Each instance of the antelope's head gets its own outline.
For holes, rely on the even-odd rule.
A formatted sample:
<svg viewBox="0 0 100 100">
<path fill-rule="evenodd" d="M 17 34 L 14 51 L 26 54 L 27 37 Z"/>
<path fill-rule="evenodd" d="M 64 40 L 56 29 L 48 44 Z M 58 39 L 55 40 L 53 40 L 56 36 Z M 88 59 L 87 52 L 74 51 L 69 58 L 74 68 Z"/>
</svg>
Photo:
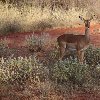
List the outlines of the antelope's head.
<svg viewBox="0 0 100 100">
<path fill-rule="evenodd" d="M 85 26 L 86 28 L 90 28 L 90 23 L 93 18 L 93 16 L 89 19 L 84 19 L 83 17 L 79 16 L 79 17 L 83 22 L 84 20 Z"/>
</svg>

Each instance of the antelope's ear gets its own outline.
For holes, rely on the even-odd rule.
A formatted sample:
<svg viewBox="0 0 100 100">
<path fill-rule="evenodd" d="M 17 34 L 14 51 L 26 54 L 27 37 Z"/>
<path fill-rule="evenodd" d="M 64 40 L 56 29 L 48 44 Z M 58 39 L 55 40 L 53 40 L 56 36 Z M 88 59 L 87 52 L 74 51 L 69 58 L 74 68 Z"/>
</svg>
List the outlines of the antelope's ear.
<svg viewBox="0 0 100 100">
<path fill-rule="evenodd" d="M 79 16 L 79 17 L 82 21 L 86 21 L 85 20 L 83 17 Z"/>
</svg>

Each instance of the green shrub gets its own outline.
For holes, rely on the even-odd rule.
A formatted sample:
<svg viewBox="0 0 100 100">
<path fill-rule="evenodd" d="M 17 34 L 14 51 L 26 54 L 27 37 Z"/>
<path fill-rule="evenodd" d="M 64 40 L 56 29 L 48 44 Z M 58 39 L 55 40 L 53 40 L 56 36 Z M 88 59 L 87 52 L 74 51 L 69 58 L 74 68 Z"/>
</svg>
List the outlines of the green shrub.
<svg viewBox="0 0 100 100">
<path fill-rule="evenodd" d="M 42 64 L 37 61 L 35 57 L 31 57 L 31 55 L 29 58 L 25 57 L 26 58 L 20 57 L 16 58 L 12 58 L 10 57 L 7 59 L 2 58 L 0 61 L 0 83 L 3 85 L 4 84 L 16 86 L 21 87 L 25 86 L 25 85 L 28 79 L 29 80 L 35 82 L 35 81 L 39 82 L 40 81 L 44 81 L 47 77 L 48 75 L 47 74 L 48 72 L 46 68 L 45 67 L 44 68 Z"/>
<path fill-rule="evenodd" d="M 94 48 L 91 46 L 86 50 L 85 55 L 85 57 L 86 63 L 90 65 L 91 66 L 95 67 L 96 65 L 100 64 L 100 48 Z"/>
<path fill-rule="evenodd" d="M 0 30 L 1 34 L 6 35 L 13 33 L 21 32 L 22 30 L 20 24 L 16 21 L 11 22 L 7 21 L 9 22 L 5 22 Z"/>
<path fill-rule="evenodd" d="M 48 43 L 49 46 L 51 39 L 50 41 L 50 37 L 48 33 L 41 33 L 40 36 L 37 35 L 33 33 L 32 35 L 26 37 L 26 44 L 28 47 L 30 51 L 36 51 L 36 52 L 40 50 L 38 49 L 42 50 L 41 49 L 43 50 Z"/>
<path fill-rule="evenodd" d="M 66 82 L 66 83 L 69 82 L 73 85 L 76 86 L 74 85 L 82 86 L 87 83 L 87 79 L 89 76 L 88 77 L 89 73 L 88 66 L 83 64 L 77 63 L 79 62 L 64 60 L 66 61 L 58 61 L 58 62 L 54 64 L 53 77 L 55 79 L 59 80 L 61 83 Z"/>
</svg>

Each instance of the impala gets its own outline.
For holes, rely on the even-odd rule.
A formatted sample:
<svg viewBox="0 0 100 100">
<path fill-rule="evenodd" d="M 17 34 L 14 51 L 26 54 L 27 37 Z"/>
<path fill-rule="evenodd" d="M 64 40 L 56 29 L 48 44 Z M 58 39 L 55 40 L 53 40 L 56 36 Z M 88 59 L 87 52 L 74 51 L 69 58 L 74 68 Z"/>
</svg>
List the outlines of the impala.
<svg viewBox="0 0 100 100">
<path fill-rule="evenodd" d="M 74 49 L 76 52 L 78 61 L 83 63 L 84 57 L 84 49 L 85 51 L 88 47 L 90 42 L 89 32 L 90 26 L 90 21 L 94 18 L 92 17 L 89 19 L 84 19 L 83 17 L 79 16 L 79 17 L 85 24 L 85 35 L 81 35 L 67 34 L 60 35 L 57 39 L 58 44 L 59 48 L 60 56 L 59 56 L 61 60 L 64 56 L 65 54 L 65 52 L 66 50 L 72 52 Z"/>
</svg>

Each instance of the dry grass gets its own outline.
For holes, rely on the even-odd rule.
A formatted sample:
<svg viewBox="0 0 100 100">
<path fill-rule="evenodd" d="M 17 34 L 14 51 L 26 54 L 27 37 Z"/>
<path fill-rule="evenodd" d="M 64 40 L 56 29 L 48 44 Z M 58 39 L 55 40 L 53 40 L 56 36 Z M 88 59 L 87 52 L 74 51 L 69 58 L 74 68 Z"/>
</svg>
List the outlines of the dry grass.
<svg viewBox="0 0 100 100">
<path fill-rule="evenodd" d="M 80 15 L 86 17 L 90 17 L 91 13 L 90 12 L 89 14 L 87 9 L 80 9 L 73 7 L 75 8 L 70 9 L 67 11 L 63 9 L 56 8 L 55 11 L 51 11 L 49 7 L 45 7 L 42 11 L 41 7 L 30 6 L 26 5 L 21 6 L 20 8 L 14 7 L 14 5 L 10 4 L 4 4 L 0 3 L 0 33 L 7 33 L 24 32 L 33 31 L 38 29 L 42 30 L 50 28 L 61 27 L 72 27 L 77 25 L 81 22 L 78 17 Z"/>
</svg>

